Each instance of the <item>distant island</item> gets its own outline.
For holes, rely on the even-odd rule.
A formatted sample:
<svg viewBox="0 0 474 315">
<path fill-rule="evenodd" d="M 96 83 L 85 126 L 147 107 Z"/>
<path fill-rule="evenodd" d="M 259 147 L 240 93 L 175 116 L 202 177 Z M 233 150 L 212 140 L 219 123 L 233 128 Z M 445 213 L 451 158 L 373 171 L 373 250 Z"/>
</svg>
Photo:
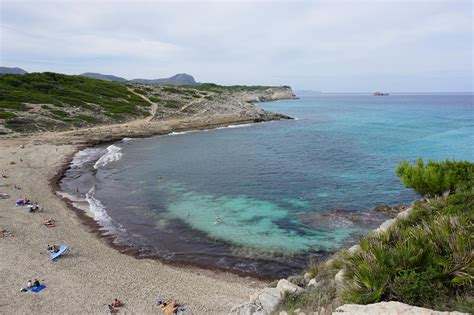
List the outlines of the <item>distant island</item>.
<svg viewBox="0 0 474 315">
<path fill-rule="evenodd" d="M 388 96 L 389 94 L 390 93 L 380 92 L 376 92 L 372 94 L 375 96 Z"/>
</svg>

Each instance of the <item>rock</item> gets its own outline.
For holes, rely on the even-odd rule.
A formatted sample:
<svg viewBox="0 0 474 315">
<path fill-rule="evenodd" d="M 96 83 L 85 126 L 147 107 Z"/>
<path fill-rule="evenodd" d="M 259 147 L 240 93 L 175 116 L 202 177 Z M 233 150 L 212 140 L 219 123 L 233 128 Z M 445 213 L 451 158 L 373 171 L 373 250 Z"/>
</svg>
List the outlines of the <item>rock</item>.
<svg viewBox="0 0 474 315">
<path fill-rule="evenodd" d="M 357 245 L 354 245 L 347 250 L 350 254 L 355 254 L 357 252 L 361 251 L 361 246 L 359 244 L 355 244 Z"/>
<path fill-rule="evenodd" d="M 373 231 L 376 233 L 381 233 L 387 231 L 396 221 L 396 219 L 390 219 L 379 225 L 381 226 Z"/>
<path fill-rule="evenodd" d="M 258 301 L 260 305 L 261 305 L 263 310 L 263 314 L 271 314 L 278 307 L 281 302 L 281 297 L 279 289 L 275 288 L 264 288 L 260 293 L 258 297 Z"/>
<path fill-rule="evenodd" d="M 335 275 L 334 281 L 335 279 L 336 285 L 342 285 L 344 280 L 345 271 L 346 270 L 342 269 Z"/>
<path fill-rule="evenodd" d="M 310 281 L 312 276 L 312 274 L 308 272 L 306 272 L 303 277 L 304 277 L 305 282 L 306 281 Z"/>
<path fill-rule="evenodd" d="M 380 205 L 379 205 L 374 208 L 374 211 L 388 215 L 392 216 L 396 215 L 400 212 L 405 210 L 407 208 L 405 205 L 401 205 L 391 206 L 384 204 Z"/>
<path fill-rule="evenodd" d="M 233 308 L 231 310 L 229 313 L 229 315 L 251 315 L 264 314 L 258 308 L 255 304 L 248 303 L 244 303 Z"/>
<path fill-rule="evenodd" d="M 305 276 L 298 275 L 294 275 L 296 276 L 290 276 L 286 279 L 290 282 L 296 285 L 301 287 L 305 285 L 306 281 L 304 277 Z"/>
<path fill-rule="evenodd" d="M 289 314 L 285 311 L 282 311 L 278 314 L 281 315 L 287 315 Z"/>
<path fill-rule="evenodd" d="M 341 313 L 345 313 L 351 315 L 377 315 L 381 314 L 388 315 L 397 315 L 401 314 L 408 315 L 467 315 L 467 313 L 453 312 L 441 312 L 419 307 L 413 306 L 406 304 L 398 302 L 390 301 L 392 302 L 383 302 L 372 304 L 364 305 L 350 304 L 346 304 L 341 306 L 337 308 L 333 314 L 337 315 Z"/>
<path fill-rule="evenodd" d="M 314 278 L 310 280 L 308 284 L 308 286 L 314 286 L 316 287 L 318 283 L 316 280 L 316 278 L 315 280 Z"/>
<path fill-rule="evenodd" d="M 411 212 L 413 208 L 410 207 L 405 210 L 401 212 L 397 215 L 397 219 L 404 219 L 408 217 Z"/>
<path fill-rule="evenodd" d="M 286 293 L 284 292 L 297 293 L 303 291 L 303 289 L 297 285 L 292 283 L 285 279 L 281 279 L 278 283 L 277 285 L 277 289 L 279 290 L 281 296 L 282 296 Z"/>
</svg>

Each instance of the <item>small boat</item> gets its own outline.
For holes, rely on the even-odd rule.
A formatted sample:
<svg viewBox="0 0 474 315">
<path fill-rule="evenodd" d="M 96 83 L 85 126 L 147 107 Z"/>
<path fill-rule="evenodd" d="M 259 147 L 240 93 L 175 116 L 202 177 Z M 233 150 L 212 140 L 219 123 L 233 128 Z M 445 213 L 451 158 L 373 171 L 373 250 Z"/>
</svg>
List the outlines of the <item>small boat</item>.
<svg viewBox="0 0 474 315">
<path fill-rule="evenodd" d="M 390 94 L 388 93 L 380 92 L 376 92 L 372 95 L 377 96 L 387 96 Z"/>
</svg>

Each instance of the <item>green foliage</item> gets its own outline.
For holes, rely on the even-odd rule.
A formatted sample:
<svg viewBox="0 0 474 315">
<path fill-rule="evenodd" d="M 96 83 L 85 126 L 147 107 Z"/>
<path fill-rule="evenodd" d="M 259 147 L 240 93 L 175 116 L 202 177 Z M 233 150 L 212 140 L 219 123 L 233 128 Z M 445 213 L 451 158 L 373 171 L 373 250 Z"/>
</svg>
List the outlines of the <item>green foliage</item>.
<svg viewBox="0 0 474 315">
<path fill-rule="evenodd" d="M 69 114 L 68 113 L 61 110 L 50 110 L 50 112 L 54 115 L 59 117 L 62 118 L 69 116 Z"/>
<path fill-rule="evenodd" d="M 426 165 L 420 158 L 414 166 L 403 160 L 398 166 L 396 172 L 405 186 L 413 188 L 417 192 L 423 195 L 427 195 L 432 196 L 439 195 L 447 191 L 455 192 L 460 189 L 466 191 L 474 189 L 474 163 L 463 161 L 458 162 L 447 160 L 443 162 L 437 162 L 429 160 Z"/>
<path fill-rule="evenodd" d="M 16 114 L 15 114 L 11 112 L 0 112 L 0 119 L 7 119 L 16 117 Z"/>
<path fill-rule="evenodd" d="M 181 103 L 179 101 L 173 100 L 166 100 L 163 105 L 164 107 L 176 109 L 181 107 Z"/>
<path fill-rule="evenodd" d="M 0 77 L 0 108 L 18 111 L 24 111 L 28 109 L 25 103 L 40 104 L 50 104 L 59 107 L 67 107 L 71 106 L 78 107 L 84 110 L 91 110 L 100 114 L 104 114 L 119 120 L 130 116 L 135 117 L 149 114 L 141 108 L 148 107 L 149 103 L 145 101 L 140 97 L 130 92 L 124 84 L 76 76 L 72 76 L 47 72 L 45 73 L 34 73 L 22 75 L 4 75 Z M 51 111 L 54 114 L 59 117 L 65 118 L 64 114 Z"/>
<path fill-rule="evenodd" d="M 153 103 L 157 103 L 161 101 L 161 99 L 157 97 L 151 96 L 150 95 L 149 100 L 153 102 Z"/>
<path fill-rule="evenodd" d="M 341 296 L 343 303 L 357 303 L 364 304 L 387 300 L 395 300 L 414 305 L 438 309 L 456 309 L 468 311 L 469 306 L 461 302 L 471 297 L 474 278 L 474 265 L 472 244 L 474 209 L 474 193 L 468 192 L 423 202 L 417 202 L 408 218 L 398 220 L 387 232 L 380 234 L 372 233 L 360 240 L 362 251 L 354 254 L 346 254 L 343 262 L 346 273 L 346 288 Z"/>
</svg>

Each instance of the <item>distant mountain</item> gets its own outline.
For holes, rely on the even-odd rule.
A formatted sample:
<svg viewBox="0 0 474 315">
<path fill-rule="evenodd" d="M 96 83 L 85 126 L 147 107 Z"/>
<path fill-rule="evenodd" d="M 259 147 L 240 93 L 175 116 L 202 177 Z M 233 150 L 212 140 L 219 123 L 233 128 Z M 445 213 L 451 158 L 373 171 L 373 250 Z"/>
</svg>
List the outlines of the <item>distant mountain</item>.
<svg viewBox="0 0 474 315">
<path fill-rule="evenodd" d="M 13 68 L 9 67 L 0 67 L 0 74 L 27 74 L 28 72 L 20 68 L 16 67 Z"/>
<path fill-rule="evenodd" d="M 112 75 L 106 75 L 98 73 L 87 72 L 85 73 L 80 74 L 80 76 L 97 79 L 108 81 L 123 82 L 125 82 L 128 81 L 124 78 Z"/>
<path fill-rule="evenodd" d="M 200 84 L 198 83 L 194 80 L 193 76 L 186 74 L 177 74 L 169 78 L 155 79 L 150 80 L 146 79 L 134 79 L 129 81 L 135 83 L 152 84 L 160 84 L 181 85 L 196 85 Z"/>
</svg>

